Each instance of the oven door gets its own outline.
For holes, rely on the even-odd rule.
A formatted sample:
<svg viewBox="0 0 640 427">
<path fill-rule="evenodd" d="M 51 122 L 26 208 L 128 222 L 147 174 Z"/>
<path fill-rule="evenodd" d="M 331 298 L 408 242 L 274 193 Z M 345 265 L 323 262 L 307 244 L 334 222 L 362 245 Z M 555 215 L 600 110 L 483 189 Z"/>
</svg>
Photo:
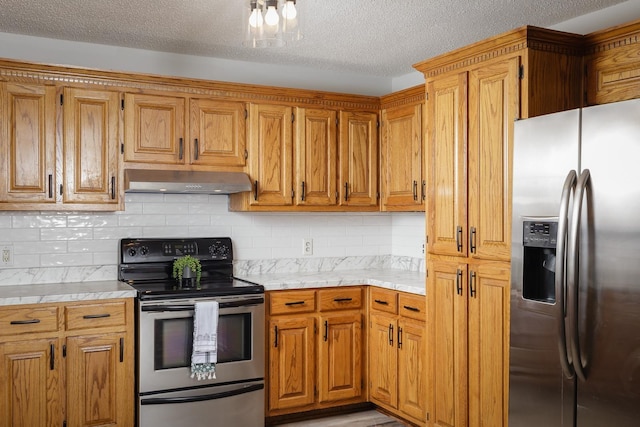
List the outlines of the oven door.
<svg viewBox="0 0 640 427">
<path fill-rule="evenodd" d="M 217 354 L 216 379 L 197 380 L 191 377 L 191 357 L 193 342 L 193 323 L 195 299 L 144 301 L 139 302 L 138 371 L 139 393 L 153 392 L 157 391 L 251 380 L 263 379 L 265 362 L 264 349 L 264 295 L 252 295 L 248 296 L 229 296 L 200 299 L 196 301 L 215 300 L 219 302 L 219 314 L 217 340 L 218 344 Z"/>
</svg>

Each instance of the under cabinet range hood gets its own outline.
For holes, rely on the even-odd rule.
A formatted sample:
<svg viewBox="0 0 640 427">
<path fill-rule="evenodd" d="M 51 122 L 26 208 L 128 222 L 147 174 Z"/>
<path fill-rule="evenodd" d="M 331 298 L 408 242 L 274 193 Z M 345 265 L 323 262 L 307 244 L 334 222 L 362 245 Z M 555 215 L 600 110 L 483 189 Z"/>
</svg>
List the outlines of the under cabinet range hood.
<svg viewBox="0 0 640 427">
<path fill-rule="evenodd" d="M 134 193 L 165 193 L 196 194 L 230 194 L 252 190 L 251 182 L 247 174 L 242 172 L 194 171 L 156 170 L 133 169 L 124 170 L 125 192 Z"/>
</svg>

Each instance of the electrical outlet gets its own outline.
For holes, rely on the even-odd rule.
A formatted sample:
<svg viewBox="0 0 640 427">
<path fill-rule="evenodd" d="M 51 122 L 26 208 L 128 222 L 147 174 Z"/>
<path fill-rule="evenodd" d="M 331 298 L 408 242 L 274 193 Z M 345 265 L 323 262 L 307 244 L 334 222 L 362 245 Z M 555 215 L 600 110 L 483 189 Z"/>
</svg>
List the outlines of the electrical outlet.
<svg viewBox="0 0 640 427">
<path fill-rule="evenodd" d="M 421 253 L 424 254 L 425 254 L 425 243 L 422 243 L 421 246 Z"/>
<path fill-rule="evenodd" d="M 6 267 L 8 266 L 12 266 L 13 264 L 13 246 L 11 245 L 3 245 L 1 250 L 2 256 L 0 260 L 0 266 Z"/>
<path fill-rule="evenodd" d="M 309 238 L 303 238 L 303 255 L 312 255 L 313 253 L 313 239 Z"/>
</svg>

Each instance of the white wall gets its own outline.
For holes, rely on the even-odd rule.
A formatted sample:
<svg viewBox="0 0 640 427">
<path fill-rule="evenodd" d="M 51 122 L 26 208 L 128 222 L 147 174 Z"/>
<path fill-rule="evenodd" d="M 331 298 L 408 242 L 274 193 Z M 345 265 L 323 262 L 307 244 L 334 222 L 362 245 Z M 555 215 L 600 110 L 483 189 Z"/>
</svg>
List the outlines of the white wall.
<svg viewBox="0 0 640 427">
<path fill-rule="evenodd" d="M 423 258 L 418 237 L 424 234 L 424 213 L 262 213 L 228 212 L 228 196 L 140 194 L 127 194 L 125 202 L 125 211 L 114 213 L 0 212 L 0 246 L 12 245 L 15 261 L 12 267 L 0 268 L 0 284 L 37 283 L 52 281 L 67 281 L 69 273 L 78 280 L 116 279 L 119 239 L 126 237 L 208 237 L 229 236 L 233 241 L 236 260 L 302 258 L 302 238 L 313 238 L 313 258 L 379 255 L 393 255 Z M 76 277 L 73 267 L 85 267 L 82 274 Z M 26 274 L 17 270 L 29 270 Z"/>
</svg>

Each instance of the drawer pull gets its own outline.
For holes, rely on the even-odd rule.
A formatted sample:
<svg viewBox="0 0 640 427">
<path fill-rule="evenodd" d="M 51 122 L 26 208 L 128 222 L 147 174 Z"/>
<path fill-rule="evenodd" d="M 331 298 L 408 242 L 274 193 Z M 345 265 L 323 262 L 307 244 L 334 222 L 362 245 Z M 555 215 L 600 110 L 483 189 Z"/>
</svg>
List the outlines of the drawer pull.
<svg viewBox="0 0 640 427">
<path fill-rule="evenodd" d="M 289 302 L 285 303 L 286 306 L 303 305 L 305 304 L 305 301 L 292 301 L 294 302 Z"/>
<path fill-rule="evenodd" d="M 84 314 L 83 319 L 94 319 L 103 318 L 107 318 L 111 316 L 112 315 L 108 313 L 104 313 L 102 314 L 95 314 L 85 315 Z"/>
<path fill-rule="evenodd" d="M 388 301 L 380 300 L 377 299 L 373 301 L 375 302 L 375 303 L 383 305 L 389 305 L 389 302 Z"/>
<path fill-rule="evenodd" d="M 40 323 L 40 319 L 30 319 L 28 320 L 15 320 L 10 322 L 10 324 L 14 325 L 18 325 L 35 324 Z"/>
<path fill-rule="evenodd" d="M 351 302 L 353 299 L 349 297 L 344 297 L 346 298 L 334 298 L 334 302 Z"/>
<path fill-rule="evenodd" d="M 50 370 L 54 370 L 55 368 L 55 346 L 54 344 L 50 344 Z"/>
<path fill-rule="evenodd" d="M 404 305 L 404 309 L 415 312 L 420 312 L 420 309 L 415 307 Z"/>
</svg>

